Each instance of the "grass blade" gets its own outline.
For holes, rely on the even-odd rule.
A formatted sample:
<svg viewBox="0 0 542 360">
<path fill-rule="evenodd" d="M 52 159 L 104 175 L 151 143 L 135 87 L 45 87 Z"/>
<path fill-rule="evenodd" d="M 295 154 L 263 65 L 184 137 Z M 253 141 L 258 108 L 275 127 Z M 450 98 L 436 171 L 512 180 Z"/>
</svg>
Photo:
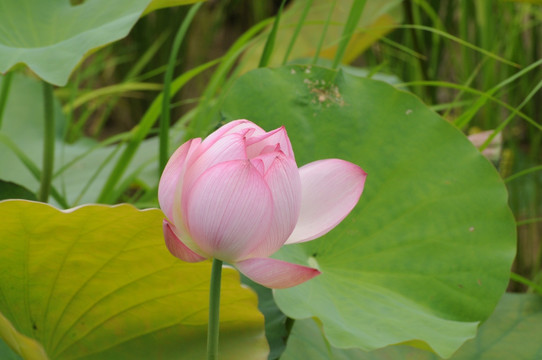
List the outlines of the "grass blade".
<svg viewBox="0 0 542 360">
<path fill-rule="evenodd" d="M 197 3 L 191 7 L 180 27 L 175 37 L 172 49 L 170 55 L 167 68 L 164 79 L 164 87 L 162 101 L 162 109 L 160 121 L 159 144 L 159 165 L 158 170 L 160 176 L 167 163 L 169 156 L 169 146 L 168 142 L 169 138 L 170 116 L 170 99 L 171 85 L 177 57 L 183 40 L 187 32 L 189 26 L 197 12 L 203 3 Z"/>
<path fill-rule="evenodd" d="M 273 50 L 276 37 L 278 31 L 278 27 L 282 13 L 284 5 L 287 0 L 282 0 L 280 7 L 274 21 L 272 29 L 268 37 L 263 50 L 258 67 L 266 67 L 268 64 Z"/>
<path fill-rule="evenodd" d="M 333 59 L 332 69 L 337 69 L 342 60 L 348 44 L 353 34 L 362 15 L 365 6 L 366 0 L 357 0 L 353 2 L 353 3 L 346 23 L 344 27 L 343 31 L 334 60 Z"/>
</svg>

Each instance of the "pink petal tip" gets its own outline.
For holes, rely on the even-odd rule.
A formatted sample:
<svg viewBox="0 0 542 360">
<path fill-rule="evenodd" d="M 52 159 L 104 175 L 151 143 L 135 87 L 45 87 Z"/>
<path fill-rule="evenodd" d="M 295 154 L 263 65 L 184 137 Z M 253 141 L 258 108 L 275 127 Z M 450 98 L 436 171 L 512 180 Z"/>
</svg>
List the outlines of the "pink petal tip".
<svg viewBox="0 0 542 360">
<path fill-rule="evenodd" d="M 296 286 L 309 280 L 320 274 L 320 270 L 279 260 L 270 258 L 251 258 L 234 264 L 237 269 L 253 281 L 269 288 L 280 289 Z"/>
<path fill-rule="evenodd" d="M 178 237 L 173 230 L 174 226 L 164 219 L 163 224 L 163 231 L 166 245 L 171 254 L 176 257 L 184 261 L 189 262 L 199 262 L 205 260 L 206 258 L 196 253 L 186 246 Z"/>
</svg>

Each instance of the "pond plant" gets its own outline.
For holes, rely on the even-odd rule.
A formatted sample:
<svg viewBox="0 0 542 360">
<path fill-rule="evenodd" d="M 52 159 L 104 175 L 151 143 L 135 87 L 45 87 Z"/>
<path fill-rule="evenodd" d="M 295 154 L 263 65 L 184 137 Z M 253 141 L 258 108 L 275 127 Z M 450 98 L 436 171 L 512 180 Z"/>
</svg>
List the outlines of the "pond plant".
<svg viewBox="0 0 542 360">
<path fill-rule="evenodd" d="M 525 1 L 296 0 L 286 1 L 104 0 L 0 1 L 0 359 L 54 360 L 61 359 L 535 359 L 542 353 L 541 161 L 542 5 Z"/>
</svg>

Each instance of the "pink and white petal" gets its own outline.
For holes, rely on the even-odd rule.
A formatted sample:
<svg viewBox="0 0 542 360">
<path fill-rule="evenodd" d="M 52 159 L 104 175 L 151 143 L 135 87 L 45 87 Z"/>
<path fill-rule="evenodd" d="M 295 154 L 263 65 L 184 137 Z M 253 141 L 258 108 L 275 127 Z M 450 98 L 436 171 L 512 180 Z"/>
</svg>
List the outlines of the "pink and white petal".
<svg viewBox="0 0 542 360">
<path fill-rule="evenodd" d="M 320 274 L 320 270 L 279 260 L 270 258 L 252 258 L 233 264 L 238 270 L 253 281 L 269 288 L 278 289 L 293 287 L 309 280 Z"/>
<path fill-rule="evenodd" d="M 182 237 L 184 242 L 190 247 L 198 246 L 194 242 L 187 228 L 186 212 L 187 200 L 186 196 L 190 191 L 193 185 L 202 173 L 209 168 L 221 162 L 246 158 L 244 133 L 232 133 L 219 138 L 212 146 L 205 150 L 202 143 L 194 154 L 190 159 L 184 177 L 177 187 L 176 199 L 180 199 L 173 210 L 173 221 L 177 228 L 177 233 Z M 244 128 L 243 132 L 250 131 Z"/>
<path fill-rule="evenodd" d="M 347 161 L 336 159 L 327 159 L 313 162 L 299 168 L 302 190 L 301 210 L 297 225 L 285 244 L 297 243 L 311 240 L 324 235 L 336 226 L 347 216 L 357 203 L 363 190 L 366 177 L 366 173 L 358 166 Z"/>
<path fill-rule="evenodd" d="M 255 159 L 251 159 L 250 161 L 254 167 L 259 171 L 263 178 L 264 175 L 265 177 L 265 166 L 262 160 L 257 158 Z"/>
<path fill-rule="evenodd" d="M 264 175 L 268 170 L 274 162 L 276 156 L 286 156 L 280 149 L 279 144 L 274 146 L 267 146 L 263 152 L 259 155 L 249 159 L 253 162 L 258 161 L 263 164 L 263 169 Z"/>
<path fill-rule="evenodd" d="M 247 139 L 247 156 L 251 158 L 255 157 L 261 154 L 265 148 L 270 146 L 274 148 L 277 144 L 281 147 L 278 148 L 288 156 L 294 158 L 294 155 L 291 144 L 284 126 L 267 133 L 263 135 L 257 136 L 253 135 Z"/>
<path fill-rule="evenodd" d="M 190 140 L 179 147 L 170 158 L 161 176 L 158 189 L 158 196 L 160 207 L 168 219 L 173 220 L 173 211 L 174 203 L 178 202 L 180 207 L 180 198 L 176 195 L 177 184 L 181 181 L 185 173 L 187 160 L 194 151 L 201 143 L 201 139 L 198 138 Z"/>
<path fill-rule="evenodd" d="M 257 136 L 265 133 L 265 131 L 255 124 L 249 121 L 250 120 L 241 119 L 232 121 L 222 126 L 218 129 L 212 133 L 207 136 L 203 142 L 203 148 L 206 149 L 213 145 L 215 142 L 223 136 L 230 134 L 242 132 L 247 129 L 252 129 L 251 134 Z"/>
<path fill-rule="evenodd" d="M 268 231 L 273 213 L 273 202 L 270 190 L 260 172 L 253 166 L 249 160 L 236 160 L 218 164 L 204 172 L 195 183 L 187 198 L 185 216 L 187 229 L 195 243 L 208 255 L 225 261 L 234 262 L 245 257 L 261 240 Z"/>
<path fill-rule="evenodd" d="M 273 215 L 271 224 L 265 238 L 250 254 L 251 257 L 266 257 L 274 253 L 283 245 L 290 235 L 295 227 L 299 216 L 301 204 L 301 182 L 298 169 L 294 159 L 288 157 L 282 152 L 263 155 L 262 157 L 270 157 L 272 160 L 264 159 L 264 162 L 272 162 L 265 175 L 265 180 L 271 191 L 273 199 Z"/>
<path fill-rule="evenodd" d="M 245 129 L 243 133 L 237 133 L 225 135 L 217 140 L 212 146 L 199 152 L 199 157 L 192 162 L 187 170 L 184 181 L 182 190 L 183 194 L 189 191 L 193 184 L 202 173 L 213 166 L 219 163 L 234 160 L 240 160 L 247 159 L 244 132 L 249 131 Z"/>
<path fill-rule="evenodd" d="M 168 249 L 172 255 L 184 261 L 189 262 L 198 262 L 202 261 L 207 258 L 197 253 L 192 250 L 181 241 L 173 229 L 174 229 L 173 225 L 169 223 L 165 218 L 163 224 L 163 231 L 166 244 Z"/>
</svg>

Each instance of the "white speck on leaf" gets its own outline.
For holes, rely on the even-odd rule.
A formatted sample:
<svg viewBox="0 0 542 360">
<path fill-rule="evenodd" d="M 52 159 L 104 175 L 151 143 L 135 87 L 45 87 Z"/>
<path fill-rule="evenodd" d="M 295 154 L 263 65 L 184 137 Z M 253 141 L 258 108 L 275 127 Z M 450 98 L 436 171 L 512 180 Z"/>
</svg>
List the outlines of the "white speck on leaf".
<svg viewBox="0 0 542 360">
<path fill-rule="evenodd" d="M 308 258 L 308 265 L 313 268 L 320 270 L 319 265 L 315 257 L 312 256 Z"/>
</svg>

